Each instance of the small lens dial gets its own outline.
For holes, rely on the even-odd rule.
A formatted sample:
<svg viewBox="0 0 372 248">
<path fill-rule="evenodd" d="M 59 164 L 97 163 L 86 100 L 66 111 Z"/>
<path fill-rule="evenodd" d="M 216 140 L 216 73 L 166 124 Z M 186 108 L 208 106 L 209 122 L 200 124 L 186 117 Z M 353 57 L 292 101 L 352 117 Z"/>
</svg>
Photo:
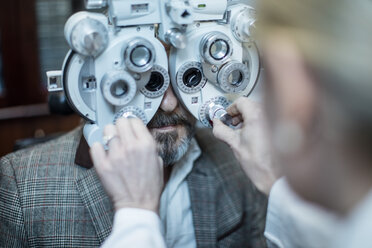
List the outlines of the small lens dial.
<svg viewBox="0 0 372 248">
<path fill-rule="evenodd" d="M 177 85 L 183 92 L 191 94 L 200 91 L 204 86 L 206 82 L 206 79 L 203 74 L 201 63 L 197 62 L 187 62 L 181 66 L 177 73 L 176 82 L 177 80 Z"/>
<path fill-rule="evenodd" d="M 153 45 L 147 40 L 142 38 L 135 38 L 129 42 L 125 49 L 124 56 L 124 60 L 125 64 L 130 71 L 138 73 L 142 73 L 148 71 L 153 67 L 155 60 L 155 49 Z"/>
<path fill-rule="evenodd" d="M 164 94 L 168 87 L 169 87 L 170 81 L 169 75 L 167 70 L 161 66 L 159 65 L 154 65 L 151 71 L 151 75 L 149 81 L 145 87 L 141 89 L 141 92 L 147 97 L 152 98 L 156 98 Z"/>
<path fill-rule="evenodd" d="M 231 104 L 225 97 L 219 96 L 217 97 L 211 98 L 211 99 L 207 101 L 200 107 L 199 112 L 199 118 L 202 124 L 207 127 L 212 127 L 211 118 L 214 118 L 208 115 L 210 115 L 210 109 L 211 105 L 216 105 L 220 106 L 225 109 L 226 108 Z"/>
<path fill-rule="evenodd" d="M 152 56 L 151 51 L 146 47 L 142 45 L 140 45 L 133 49 L 130 56 L 131 62 L 138 67 L 143 67 L 147 65 L 150 61 Z"/>
<path fill-rule="evenodd" d="M 229 37 L 221 32 L 212 32 L 207 34 L 201 39 L 200 46 L 200 53 L 203 59 L 208 63 L 214 65 L 220 65 L 225 63 L 231 56 L 233 52 L 233 46 L 232 42 Z"/>
<path fill-rule="evenodd" d="M 145 126 L 148 122 L 145 113 L 139 107 L 135 106 L 126 106 L 116 113 L 114 118 L 113 123 L 116 124 L 117 120 L 124 117 L 125 118 L 138 118 L 144 122 Z"/>
<path fill-rule="evenodd" d="M 102 81 L 102 91 L 103 95 L 107 101 L 111 104 L 115 106 L 122 106 L 129 103 L 134 97 L 137 90 L 136 83 L 132 76 L 125 72 L 113 72 L 105 75 Z"/>
<path fill-rule="evenodd" d="M 247 87 L 249 83 L 250 77 L 250 73 L 249 69 L 245 64 L 235 61 L 231 61 L 225 65 L 221 68 L 218 74 L 218 84 L 222 90 L 226 92 L 227 93 L 239 93 L 245 90 Z"/>
<path fill-rule="evenodd" d="M 216 40 L 210 47 L 210 56 L 216 60 L 221 60 L 225 58 L 228 54 L 230 49 L 228 44 L 225 40 L 219 39 L 220 40 Z"/>
</svg>

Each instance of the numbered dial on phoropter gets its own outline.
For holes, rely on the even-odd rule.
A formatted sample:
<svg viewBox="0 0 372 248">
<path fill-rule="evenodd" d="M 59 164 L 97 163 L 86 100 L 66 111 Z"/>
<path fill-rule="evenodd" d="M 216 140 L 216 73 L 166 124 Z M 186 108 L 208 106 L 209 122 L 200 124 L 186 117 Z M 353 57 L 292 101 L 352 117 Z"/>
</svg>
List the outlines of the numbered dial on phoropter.
<svg viewBox="0 0 372 248">
<path fill-rule="evenodd" d="M 223 107 L 223 108 L 227 108 L 231 103 L 225 97 L 220 96 L 216 97 L 215 97 L 206 102 L 200 107 L 199 112 L 199 118 L 203 125 L 212 128 L 211 121 L 214 118 L 209 116 L 210 114 L 210 106 L 213 105 L 219 105 Z"/>
<path fill-rule="evenodd" d="M 135 106 L 127 106 L 123 108 L 118 112 L 116 113 L 113 121 L 114 125 L 116 123 L 118 119 L 123 117 L 126 118 L 138 118 L 143 121 L 144 124 L 147 125 L 148 121 L 145 114 L 139 107 Z"/>
<path fill-rule="evenodd" d="M 142 73 L 147 71 L 151 69 L 155 62 L 156 58 L 156 54 L 155 49 L 151 42 L 142 38 L 138 37 L 130 41 L 124 52 L 124 61 L 129 70 L 133 72 Z"/>
<path fill-rule="evenodd" d="M 218 83 L 221 89 L 227 93 L 239 93 L 245 90 L 247 87 L 249 83 L 250 79 L 250 73 L 249 69 L 245 64 L 235 61 L 230 61 L 225 65 L 221 68 L 218 74 Z"/>
<path fill-rule="evenodd" d="M 150 79 L 146 86 L 141 89 L 141 92 L 147 97 L 152 98 L 156 98 L 164 94 L 168 87 L 169 87 L 170 81 L 169 75 L 167 70 L 161 66 L 159 65 L 154 65 L 151 71 L 151 74 Z"/>
<path fill-rule="evenodd" d="M 195 93 L 199 91 L 203 88 L 207 81 L 203 73 L 201 63 L 193 61 L 192 62 L 188 62 L 182 65 L 179 69 L 177 73 L 176 79 L 177 85 L 183 92 L 191 94 L 191 93 Z"/>
</svg>

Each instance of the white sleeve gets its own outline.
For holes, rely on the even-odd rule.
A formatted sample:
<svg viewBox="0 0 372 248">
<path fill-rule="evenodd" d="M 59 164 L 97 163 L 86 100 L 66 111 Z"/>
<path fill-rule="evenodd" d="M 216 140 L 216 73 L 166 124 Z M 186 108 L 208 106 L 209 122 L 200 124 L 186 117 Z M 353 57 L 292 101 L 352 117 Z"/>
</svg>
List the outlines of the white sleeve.
<svg viewBox="0 0 372 248">
<path fill-rule="evenodd" d="M 151 211 L 142 209 L 130 208 L 123 208 L 116 212 L 114 218 L 113 228 L 111 233 L 101 246 L 103 248 L 127 247 L 156 248 L 165 248 L 166 246 L 163 237 L 161 233 L 161 224 L 160 219 L 157 214 Z"/>
<path fill-rule="evenodd" d="M 274 184 L 270 193 L 269 198 L 266 222 L 265 235 L 269 247 L 288 248 L 302 247 L 311 248 L 324 248 L 329 247 L 329 242 L 333 236 L 338 222 L 335 216 L 319 207 L 305 201 L 296 195 L 283 177 Z"/>
</svg>

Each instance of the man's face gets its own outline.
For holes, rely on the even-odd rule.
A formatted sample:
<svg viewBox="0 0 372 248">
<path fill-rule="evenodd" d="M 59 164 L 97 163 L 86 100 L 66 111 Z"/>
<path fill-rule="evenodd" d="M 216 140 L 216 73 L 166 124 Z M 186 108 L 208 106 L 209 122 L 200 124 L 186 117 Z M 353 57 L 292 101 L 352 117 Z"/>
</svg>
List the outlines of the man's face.
<svg viewBox="0 0 372 248">
<path fill-rule="evenodd" d="M 162 101 L 159 109 L 151 121 L 147 125 L 151 133 L 157 142 L 159 153 L 163 160 L 164 166 L 168 166 L 172 165 L 180 159 L 181 159 L 188 149 L 190 141 L 194 134 L 196 120 L 179 102 L 173 91 L 172 86 L 170 86 L 167 90 Z"/>
</svg>

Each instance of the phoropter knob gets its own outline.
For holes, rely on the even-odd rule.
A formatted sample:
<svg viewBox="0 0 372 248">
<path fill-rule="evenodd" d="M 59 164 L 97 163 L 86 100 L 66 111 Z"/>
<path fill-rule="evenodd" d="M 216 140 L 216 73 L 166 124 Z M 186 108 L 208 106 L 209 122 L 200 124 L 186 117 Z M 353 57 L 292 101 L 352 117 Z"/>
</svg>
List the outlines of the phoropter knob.
<svg viewBox="0 0 372 248">
<path fill-rule="evenodd" d="M 130 106 L 123 107 L 121 110 L 116 113 L 113 121 L 114 125 L 116 123 L 118 119 L 123 118 L 138 118 L 143 121 L 143 122 L 146 126 L 148 122 L 145 113 L 139 107 L 130 105 Z"/>
<path fill-rule="evenodd" d="M 183 49 L 185 48 L 187 43 L 187 39 L 186 36 L 178 29 L 174 28 L 169 30 L 168 30 L 165 37 L 167 42 L 171 44 L 174 47 L 179 49 Z"/>
<path fill-rule="evenodd" d="M 98 9 L 103 8 L 107 6 L 107 0 L 85 0 L 85 5 L 86 9 Z"/>
<path fill-rule="evenodd" d="M 108 42 L 108 32 L 106 26 L 99 20 L 103 18 L 106 19 L 103 15 L 85 12 L 80 12 L 70 17 L 65 26 L 65 37 L 71 48 L 71 49 L 80 54 L 86 56 L 91 56 L 95 57 L 97 56 L 106 49 Z"/>
<path fill-rule="evenodd" d="M 232 18 L 231 27 L 231 28 L 236 39 L 241 42 L 249 42 L 253 40 L 252 38 L 256 30 L 256 11 L 252 8 L 247 7 L 243 9 Z"/>
<path fill-rule="evenodd" d="M 211 98 L 211 99 L 207 101 L 200 107 L 199 112 L 199 118 L 202 124 L 207 127 L 212 127 L 212 122 L 215 118 L 219 119 L 227 125 L 231 125 L 232 120 L 231 116 L 227 114 L 226 109 L 231 103 L 225 97 L 219 96 L 217 97 Z"/>
</svg>

